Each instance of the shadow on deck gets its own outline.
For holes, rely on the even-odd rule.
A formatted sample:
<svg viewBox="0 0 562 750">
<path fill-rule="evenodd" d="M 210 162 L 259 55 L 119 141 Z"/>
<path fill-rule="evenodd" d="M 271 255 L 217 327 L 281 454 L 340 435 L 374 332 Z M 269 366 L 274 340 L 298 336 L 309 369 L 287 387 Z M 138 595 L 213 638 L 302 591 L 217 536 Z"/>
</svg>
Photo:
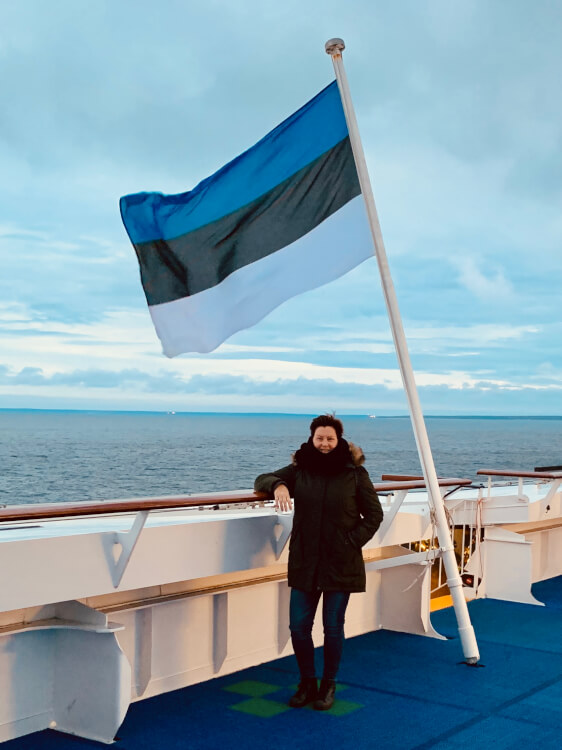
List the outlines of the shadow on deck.
<svg viewBox="0 0 562 750">
<path fill-rule="evenodd" d="M 471 668 L 461 663 L 462 655 L 452 608 L 434 612 L 431 618 L 437 630 L 450 638 L 446 642 L 382 630 L 347 640 L 345 645 L 336 703 L 330 712 L 322 713 L 309 709 L 289 709 L 286 704 L 298 678 L 293 656 L 131 705 L 114 747 L 125 750 L 222 750 L 229 747 L 307 750 L 338 748 L 398 750 L 459 750 L 477 747 L 498 750 L 526 746 L 560 750 L 562 739 L 562 576 L 534 585 L 533 594 L 548 606 L 540 607 L 487 599 L 470 602 L 469 609 L 479 644 L 482 668 Z M 48 730 L 5 743 L 2 750 L 75 750 L 86 746 L 101 748 L 99 744 Z"/>
</svg>

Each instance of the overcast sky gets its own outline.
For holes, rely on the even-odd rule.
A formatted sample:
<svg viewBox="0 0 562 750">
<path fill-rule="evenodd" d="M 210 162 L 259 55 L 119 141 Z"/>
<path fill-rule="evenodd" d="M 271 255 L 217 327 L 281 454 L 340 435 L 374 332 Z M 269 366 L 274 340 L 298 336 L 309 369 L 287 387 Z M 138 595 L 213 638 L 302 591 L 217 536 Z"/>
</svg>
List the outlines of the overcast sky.
<svg viewBox="0 0 562 750">
<path fill-rule="evenodd" d="M 282 0 L 150 0 L 3 0 L 0 11 L 0 408 L 64 408 L 199 411 L 263 411 L 404 414 L 406 405 L 374 258 L 327 286 L 288 301 L 255 327 L 237 334 L 212 354 L 164 358 L 148 313 L 134 253 L 119 219 L 118 197 L 143 190 L 186 191 L 247 148 L 328 84 L 335 76 L 323 42 L 337 35 L 346 40 L 344 57 L 424 412 L 428 414 L 562 414 L 562 309 L 559 302 L 562 261 L 562 0 Z"/>
</svg>

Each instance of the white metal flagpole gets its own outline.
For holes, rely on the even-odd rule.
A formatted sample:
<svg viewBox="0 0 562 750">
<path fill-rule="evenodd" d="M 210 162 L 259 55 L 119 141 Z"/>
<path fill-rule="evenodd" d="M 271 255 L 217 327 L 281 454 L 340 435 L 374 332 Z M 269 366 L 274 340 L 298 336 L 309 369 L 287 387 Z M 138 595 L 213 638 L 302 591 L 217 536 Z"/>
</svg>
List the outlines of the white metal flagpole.
<svg viewBox="0 0 562 750">
<path fill-rule="evenodd" d="M 439 486 L 416 385 L 396 295 L 389 267 L 367 167 L 350 94 L 342 57 L 345 45 L 342 39 L 331 39 L 325 44 L 325 49 L 332 59 L 341 96 L 360 184 L 366 207 L 394 342 L 409 407 L 413 429 L 421 465 L 430 501 L 435 515 L 437 535 L 447 576 L 447 583 L 451 594 L 464 656 L 468 664 L 477 664 L 479 657 L 479 651 L 462 589 L 462 583 L 447 522 L 443 500 Z"/>
</svg>

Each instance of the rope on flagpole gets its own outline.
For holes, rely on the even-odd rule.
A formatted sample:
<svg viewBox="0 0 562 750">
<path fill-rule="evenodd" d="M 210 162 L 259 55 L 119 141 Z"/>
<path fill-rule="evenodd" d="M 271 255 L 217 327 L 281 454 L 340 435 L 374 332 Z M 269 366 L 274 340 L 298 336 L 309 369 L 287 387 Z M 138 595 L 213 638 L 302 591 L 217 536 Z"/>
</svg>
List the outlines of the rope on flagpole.
<svg viewBox="0 0 562 750">
<path fill-rule="evenodd" d="M 363 149 L 351 98 L 346 74 L 343 64 L 342 53 L 345 48 L 343 40 L 336 38 L 326 42 L 325 49 L 332 59 L 344 110 L 352 149 L 368 217 L 386 305 L 403 382 L 408 402 L 414 434 L 424 478 L 428 491 L 429 500 L 435 514 L 438 540 L 440 545 L 449 589 L 451 594 L 464 656 L 467 663 L 473 665 L 479 661 L 479 653 L 475 635 L 470 619 L 445 512 L 444 502 L 440 490 L 409 354 L 396 294 L 389 267 Z"/>
</svg>

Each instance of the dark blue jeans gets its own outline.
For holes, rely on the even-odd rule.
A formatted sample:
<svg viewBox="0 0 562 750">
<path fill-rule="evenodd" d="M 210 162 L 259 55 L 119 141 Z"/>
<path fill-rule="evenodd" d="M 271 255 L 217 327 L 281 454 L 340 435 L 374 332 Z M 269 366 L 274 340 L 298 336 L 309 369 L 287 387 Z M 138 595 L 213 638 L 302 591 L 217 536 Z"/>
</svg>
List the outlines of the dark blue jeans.
<svg viewBox="0 0 562 750">
<path fill-rule="evenodd" d="M 314 678 L 316 674 L 314 662 L 314 647 L 311 634 L 315 615 L 320 597 L 323 593 L 324 660 L 323 679 L 335 680 L 337 675 L 343 647 L 345 614 L 350 595 L 348 592 L 329 591 L 323 592 L 319 591 L 307 592 L 292 588 L 290 602 L 290 626 L 292 643 L 300 671 L 301 679 Z"/>
</svg>

